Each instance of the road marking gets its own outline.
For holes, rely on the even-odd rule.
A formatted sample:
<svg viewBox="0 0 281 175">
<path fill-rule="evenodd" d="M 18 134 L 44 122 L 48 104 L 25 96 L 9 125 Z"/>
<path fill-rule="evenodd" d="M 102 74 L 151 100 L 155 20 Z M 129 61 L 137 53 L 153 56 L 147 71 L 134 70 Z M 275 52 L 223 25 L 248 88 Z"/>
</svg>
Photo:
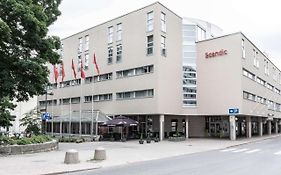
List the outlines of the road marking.
<svg viewBox="0 0 281 175">
<path fill-rule="evenodd" d="M 233 151 L 232 152 L 236 153 L 246 151 L 250 149 L 244 148 L 244 149 L 240 149 Z"/>
<path fill-rule="evenodd" d="M 281 151 L 274 153 L 276 155 L 281 155 Z"/>
<path fill-rule="evenodd" d="M 248 154 L 253 153 L 260 151 L 262 150 L 258 149 L 253 149 L 255 150 L 251 150 L 246 152 L 244 152 Z"/>
<path fill-rule="evenodd" d="M 237 150 L 237 148 L 229 148 L 231 149 L 220 150 L 220 152 L 227 152 Z"/>
</svg>

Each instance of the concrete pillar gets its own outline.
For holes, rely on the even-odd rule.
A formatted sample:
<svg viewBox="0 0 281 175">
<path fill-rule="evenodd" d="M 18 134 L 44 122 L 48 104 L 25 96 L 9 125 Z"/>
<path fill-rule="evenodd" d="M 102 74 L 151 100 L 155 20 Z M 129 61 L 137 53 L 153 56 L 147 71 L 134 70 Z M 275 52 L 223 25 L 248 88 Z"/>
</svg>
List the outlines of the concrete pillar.
<svg viewBox="0 0 281 175">
<path fill-rule="evenodd" d="M 159 116 L 159 126 L 160 124 L 159 131 L 159 137 L 161 142 L 164 138 L 164 115 L 163 114 Z"/>
<path fill-rule="evenodd" d="M 261 117 L 259 117 L 258 120 L 258 128 L 259 136 L 262 136 L 263 134 L 263 122 Z"/>
<path fill-rule="evenodd" d="M 236 123 L 235 116 L 231 116 L 229 117 L 230 127 L 230 140 L 236 140 Z"/>
<path fill-rule="evenodd" d="M 251 138 L 252 134 L 252 126 L 251 122 L 252 124 L 251 120 L 251 116 L 247 116 L 246 119 L 246 136 L 249 138 Z"/>
<path fill-rule="evenodd" d="M 60 120 L 60 135 L 62 138 L 62 120 Z"/>
<path fill-rule="evenodd" d="M 187 119 L 189 119 L 187 115 L 185 118 L 185 128 L 186 138 L 190 137 L 189 136 L 188 128 L 189 126 L 189 120 Z"/>
<path fill-rule="evenodd" d="M 276 118 L 275 123 L 275 134 L 278 134 L 278 120 Z"/>
<path fill-rule="evenodd" d="M 271 135 L 271 120 L 268 120 L 267 123 L 268 127 L 267 125 L 268 132 L 268 135 Z"/>
</svg>

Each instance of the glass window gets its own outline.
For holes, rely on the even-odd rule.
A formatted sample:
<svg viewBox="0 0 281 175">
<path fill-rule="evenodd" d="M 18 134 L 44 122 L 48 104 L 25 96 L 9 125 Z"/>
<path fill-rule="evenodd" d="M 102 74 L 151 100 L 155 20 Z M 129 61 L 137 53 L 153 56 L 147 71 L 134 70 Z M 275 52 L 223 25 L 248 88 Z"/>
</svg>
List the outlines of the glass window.
<svg viewBox="0 0 281 175">
<path fill-rule="evenodd" d="M 122 39 L 122 24 L 120 23 L 118 24 L 117 25 L 117 39 L 116 37 L 117 41 L 123 40 Z"/>
<path fill-rule="evenodd" d="M 89 50 L 89 35 L 86 35 L 85 38 L 85 51 Z"/>
<path fill-rule="evenodd" d="M 108 47 L 108 59 L 107 60 L 108 64 L 111 64 L 113 61 L 113 47 Z"/>
<path fill-rule="evenodd" d="M 147 36 L 147 55 L 153 54 L 153 44 L 154 46 L 153 41 L 153 35 L 149 35 L 151 36 Z"/>
<path fill-rule="evenodd" d="M 166 14 L 162 12 L 161 13 L 161 31 L 166 32 Z"/>
<path fill-rule="evenodd" d="M 246 56 L 245 45 L 245 42 L 243 38 L 242 40 L 241 46 L 242 50 L 242 58 L 244 58 L 245 60 Z"/>
<path fill-rule="evenodd" d="M 82 62 L 81 64 L 82 60 L 82 56 L 80 55 L 78 55 L 78 67 L 77 68 L 78 72 L 81 70 L 81 66 Z"/>
<path fill-rule="evenodd" d="M 153 11 L 148 13 L 147 14 L 147 31 L 149 32 L 153 30 L 153 20 L 154 16 Z"/>
<path fill-rule="evenodd" d="M 112 43 L 113 41 L 113 26 L 109 27 L 108 28 L 108 43 Z"/>
<path fill-rule="evenodd" d="M 83 38 L 82 37 L 77 40 L 79 40 L 78 49 L 78 53 L 81 53 L 83 50 Z"/>
<path fill-rule="evenodd" d="M 87 54 L 89 53 L 85 54 L 85 60 L 84 63 L 85 61 L 84 68 L 86 71 L 89 67 L 89 54 Z"/>
<path fill-rule="evenodd" d="M 120 62 L 122 59 L 122 46 L 120 43 L 118 46 L 117 44 L 117 49 L 116 62 Z"/>
<path fill-rule="evenodd" d="M 161 54 L 165 56 L 166 56 L 166 37 L 162 36 L 161 37 Z"/>
</svg>

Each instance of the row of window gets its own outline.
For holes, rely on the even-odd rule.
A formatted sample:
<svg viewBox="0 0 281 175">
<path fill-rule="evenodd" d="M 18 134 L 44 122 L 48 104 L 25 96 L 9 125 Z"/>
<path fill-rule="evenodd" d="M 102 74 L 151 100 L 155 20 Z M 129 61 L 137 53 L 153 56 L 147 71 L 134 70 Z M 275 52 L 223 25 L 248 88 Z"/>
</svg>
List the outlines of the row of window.
<svg viewBox="0 0 281 175">
<path fill-rule="evenodd" d="M 277 103 L 273 101 L 260 96 L 255 95 L 255 94 L 244 91 L 243 92 L 243 98 L 248 100 L 256 102 L 262 104 L 267 105 L 267 106 L 269 110 L 273 110 L 276 111 L 281 112 L 281 104 Z"/>
<path fill-rule="evenodd" d="M 153 73 L 153 65 L 149 65 L 147 66 L 146 66 L 130 69 L 118 71 L 116 71 L 116 74 L 117 78 L 122 78 L 134 76 L 141 75 L 149 73 Z"/>
<path fill-rule="evenodd" d="M 122 58 L 122 44 L 118 44 L 116 47 L 116 63 L 121 62 Z M 108 64 L 112 64 L 113 62 L 113 58 L 114 54 L 112 53 L 114 53 L 113 48 L 113 46 L 109 46 L 111 47 L 108 47 L 108 53 L 107 62 Z"/>
<path fill-rule="evenodd" d="M 264 86 L 270 90 L 275 92 L 280 95 L 281 95 L 280 89 L 279 89 L 275 87 L 269 83 L 268 83 L 264 80 L 254 74 L 247 70 L 243 68 L 242 71 L 243 69 L 243 75 L 254 81 L 255 81 L 263 86 Z"/>
<path fill-rule="evenodd" d="M 278 81 L 280 85 L 281 83 L 281 72 L 278 71 L 277 68 L 273 66 L 272 68 L 273 72 L 272 70 L 272 76 L 273 80 L 277 82 Z M 253 62 L 254 68 L 255 66 L 258 70 L 260 66 L 260 62 L 258 58 L 258 54 L 259 54 L 257 50 L 255 49 L 253 49 Z M 269 76 L 269 63 L 268 59 L 264 59 L 264 71 L 265 75 Z M 246 55 L 245 42 L 243 38 L 242 41 L 242 45 L 241 43 L 242 53 L 242 58 L 246 59 Z M 279 81 L 278 78 L 278 73 L 279 75 Z"/>
<path fill-rule="evenodd" d="M 153 31 L 154 25 L 153 27 L 154 19 L 154 12 L 152 11 L 147 13 L 146 22 L 146 28 L 147 32 L 149 32 Z M 163 12 L 161 12 L 160 18 L 161 30 L 162 32 L 166 32 L 166 14 Z"/>
<path fill-rule="evenodd" d="M 120 23 L 116 25 L 116 41 L 121 41 L 122 39 L 122 23 Z M 114 34 L 114 30 L 113 26 L 109 26 L 111 27 L 108 27 L 107 36 L 108 34 L 108 44 L 114 43 L 113 42 Z"/>
<path fill-rule="evenodd" d="M 154 51 L 154 39 L 153 35 L 149 35 L 148 37 L 147 35 L 147 41 L 146 54 L 148 55 L 152 55 Z M 161 55 L 166 56 L 166 37 L 161 35 L 161 44 L 160 42 L 161 50 Z"/>
<path fill-rule="evenodd" d="M 136 99 L 141 98 L 152 98 L 154 95 L 154 90 L 152 89 L 149 89 L 145 90 L 131 91 L 121 92 L 117 92 L 116 95 L 116 100 Z M 113 99 L 112 94 L 113 93 L 106 93 L 108 94 L 104 94 L 92 95 L 84 96 L 84 103 L 88 103 L 94 101 L 92 102 L 110 101 Z M 80 97 L 72 97 L 74 98 L 69 98 L 59 99 L 59 104 L 66 105 L 71 103 L 72 104 L 76 104 L 80 103 Z M 47 100 L 47 105 L 49 106 L 53 105 L 57 105 L 57 99 L 52 99 L 54 100 Z M 39 105 L 41 106 L 45 106 L 46 105 L 46 101 L 39 101 Z"/>
</svg>

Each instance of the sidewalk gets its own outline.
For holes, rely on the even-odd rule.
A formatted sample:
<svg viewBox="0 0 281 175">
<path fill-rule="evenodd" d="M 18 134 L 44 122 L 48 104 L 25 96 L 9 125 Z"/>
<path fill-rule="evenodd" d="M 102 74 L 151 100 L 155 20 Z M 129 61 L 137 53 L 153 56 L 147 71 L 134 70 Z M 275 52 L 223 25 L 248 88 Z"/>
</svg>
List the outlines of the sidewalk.
<svg viewBox="0 0 281 175">
<path fill-rule="evenodd" d="M 50 152 L 20 155 L 16 155 L 4 157 L 0 157 L 0 174 L 4 174 L 15 175 L 19 174 L 23 175 L 44 174 L 75 171 L 88 169 L 92 169 L 127 164 L 135 162 L 157 159 L 181 155 L 201 152 L 225 148 L 246 143 L 255 142 L 275 137 L 280 137 L 280 135 L 274 135 L 270 136 L 256 137 L 249 139 L 242 139 L 235 141 L 216 139 L 188 139 L 187 141 L 179 142 L 174 142 L 164 141 L 156 143 L 152 142 L 151 144 L 144 143 L 143 145 L 138 144 L 138 140 L 125 142 L 89 142 L 77 144 L 75 143 L 59 143 L 59 150 Z M 65 154 L 68 149 L 75 149 L 79 151 L 79 156 L 81 163 L 77 164 L 67 165 L 63 163 Z M 106 149 L 107 156 L 107 160 L 99 162 L 95 161 L 90 161 L 94 156 L 94 149 L 101 146 Z"/>
</svg>

